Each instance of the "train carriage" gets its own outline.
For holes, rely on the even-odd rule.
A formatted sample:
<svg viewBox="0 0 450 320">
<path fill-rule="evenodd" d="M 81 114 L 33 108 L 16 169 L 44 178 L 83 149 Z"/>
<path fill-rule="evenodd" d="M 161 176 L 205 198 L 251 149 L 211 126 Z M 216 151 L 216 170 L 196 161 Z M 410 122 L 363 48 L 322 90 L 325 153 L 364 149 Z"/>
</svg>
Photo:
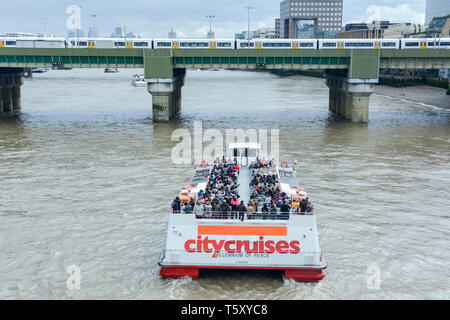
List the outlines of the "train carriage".
<svg viewBox="0 0 450 320">
<path fill-rule="evenodd" d="M 313 39 L 254 39 L 249 41 L 247 40 L 241 40 L 237 41 L 237 49 L 248 49 L 246 48 L 255 49 L 294 49 L 298 50 L 307 49 L 317 49 L 317 40 Z"/>
<path fill-rule="evenodd" d="M 318 39 L 318 49 L 376 49 L 374 50 L 383 49 L 399 49 L 400 43 L 399 39 Z"/>
<path fill-rule="evenodd" d="M 0 48 L 4 47 L 9 48 L 64 48 L 66 41 L 64 38 L 56 38 L 34 37 L 0 37 Z"/>
<path fill-rule="evenodd" d="M 84 48 L 95 49 L 93 48 L 102 49 L 115 49 L 113 48 L 122 49 L 131 49 L 136 48 L 141 49 L 152 49 L 152 39 L 146 38 L 131 39 L 115 38 L 69 38 L 69 48 Z"/>
<path fill-rule="evenodd" d="M 235 49 L 235 40 L 231 39 L 153 39 L 153 48 L 156 49 L 209 49 L 213 50 L 218 49 Z"/>
<path fill-rule="evenodd" d="M 401 39 L 401 49 L 450 49 L 450 38 L 407 38 L 405 39 Z"/>
</svg>

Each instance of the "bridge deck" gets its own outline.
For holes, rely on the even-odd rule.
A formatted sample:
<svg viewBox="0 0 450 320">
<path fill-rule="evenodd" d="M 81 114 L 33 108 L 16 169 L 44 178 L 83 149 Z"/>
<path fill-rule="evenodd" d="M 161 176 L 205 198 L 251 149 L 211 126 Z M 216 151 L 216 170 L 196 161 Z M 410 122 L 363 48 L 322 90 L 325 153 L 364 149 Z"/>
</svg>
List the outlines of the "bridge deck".
<svg viewBox="0 0 450 320">
<path fill-rule="evenodd" d="M 145 68 L 146 78 L 172 78 L 172 69 L 193 67 L 208 68 L 241 69 L 268 69 L 301 70 L 314 69 L 348 69 L 350 78 L 360 78 L 373 79 L 378 78 L 378 68 L 425 68 L 429 69 L 450 68 L 450 50 L 438 49 L 432 49 L 422 50 L 418 49 L 402 50 L 391 49 L 375 50 L 324 49 L 302 50 L 283 49 L 239 50 L 182 49 L 176 50 L 160 49 L 69 49 L 0 48 L 0 68 L 18 68 L 51 67 L 54 63 L 71 68 Z"/>
</svg>

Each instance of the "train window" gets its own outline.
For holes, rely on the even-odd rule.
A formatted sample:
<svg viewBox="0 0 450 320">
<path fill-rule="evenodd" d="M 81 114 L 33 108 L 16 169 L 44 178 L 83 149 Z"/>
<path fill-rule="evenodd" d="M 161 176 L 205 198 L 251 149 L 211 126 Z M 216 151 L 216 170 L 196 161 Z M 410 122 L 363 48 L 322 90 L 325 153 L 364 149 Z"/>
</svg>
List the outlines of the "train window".
<svg viewBox="0 0 450 320">
<path fill-rule="evenodd" d="M 346 41 L 345 46 L 348 47 L 373 47 L 373 43 L 367 43 L 363 42 L 359 43 L 360 42 L 356 43 L 347 43 Z"/>
<path fill-rule="evenodd" d="M 146 47 L 148 46 L 148 42 L 134 42 L 134 46 L 139 47 Z"/>
<path fill-rule="evenodd" d="M 300 43 L 299 46 L 302 47 L 312 47 L 315 45 L 312 43 Z"/>
<path fill-rule="evenodd" d="M 336 47 L 336 43 L 326 42 L 325 42 L 321 44 L 323 45 L 321 46 L 326 47 Z"/>
<path fill-rule="evenodd" d="M 180 45 L 182 47 L 209 47 L 209 43 L 205 42 L 181 42 Z"/>
<path fill-rule="evenodd" d="M 382 47 L 395 47 L 396 45 L 396 43 L 394 42 L 382 42 Z"/>
<path fill-rule="evenodd" d="M 71 41 L 71 44 L 74 45 L 75 45 L 75 41 Z"/>
<path fill-rule="evenodd" d="M 114 42 L 114 46 L 125 46 L 125 42 Z"/>
<path fill-rule="evenodd" d="M 436 47 L 442 46 L 446 46 L 450 45 L 450 42 L 441 42 L 438 41 L 434 42 L 428 42 L 428 46 L 438 46 Z"/>
<path fill-rule="evenodd" d="M 244 48 L 248 47 L 248 43 L 247 42 L 244 42 L 240 43 L 240 45 L 241 49 L 242 47 L 246 47 Z M 254 43 L 250 43 L 250 47 L 254 47 Z"/>
<path fill-rule="evenodd" d="M 291 47 L 291 43 L 263 43 L 263 47 Z"/>
<path fill-rule="evenodd" d="M 15 45 L 16 45 L 16 41 L 6 41 L 5 44 L 6 45 L 10 46 Z"/>
<path fill-rule="evenodd" d="M 171 42 L 159 42 L 158 41 L 157 46 L 162 47 L 169 47 L 171 46 Z"/>
<path fill-rule="evenodd" d="M 83 41 L 79 41 L 81 42 L 78 42 L 78 46 L 87 46 L 87 42 Z"/>
<path fill-rule="evenodd" d="M 227 44 L 227 42 L 223 43 L 224 42 L 219 42 L 218 44 L 217 42 L 217 47 L 231 47 L 231 43 L 228 42 Z"/>
<path fill-rule="evenodd" d="M 415 47 L 419 46 L 419 42 L 405 42 L 405 47 Z"/>
</svg>

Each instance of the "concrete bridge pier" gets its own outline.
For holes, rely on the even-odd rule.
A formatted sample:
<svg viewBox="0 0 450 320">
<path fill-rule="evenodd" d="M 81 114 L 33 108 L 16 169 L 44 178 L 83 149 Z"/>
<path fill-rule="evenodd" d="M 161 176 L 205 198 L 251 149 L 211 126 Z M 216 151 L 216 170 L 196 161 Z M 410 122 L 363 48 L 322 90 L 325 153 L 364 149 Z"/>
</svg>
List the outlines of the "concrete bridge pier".
<svg viewBox="0 0 450 320">
<path fill-rule="evenodd" d="M 0 69 L 0 114 L 10 114 L 19 112 L 21 108 L 21 86 L 23 83 L 23 77 L 21 73 L 17 72 L 5 72 Z"/>
<path fill-rule="evenodd" d="M 165 123 L 170 122 L 181 110 L 181 89 L 184 84 L 186 72 L 186 69 L 174 69 L 173 74 L 173 78 L 169 79 L 151 79 L 147 80 L 148 91 L 152 95 L 152 99 L 153 121 Z"/>
<path fill-rule="evenodd" d="M 329 88 L 329 110 L 340 116 L 357 123 L 368 123 L 369 98 L 373 91 L 373 83 L 367 83 L 362 80 L 348 79 L 348 77 L 329 74 L 327 74 L 327 85 Z"/>
<path fill-rule="evenodd" d="M 22 76 L 18 75 L 14 76 L 14 81 L 13 85 L 11 89 L 12 99 L 13 112 L 19 112 L 21 109 L 21 86 L 23 85 L 24 81 Z"/>
</svg>

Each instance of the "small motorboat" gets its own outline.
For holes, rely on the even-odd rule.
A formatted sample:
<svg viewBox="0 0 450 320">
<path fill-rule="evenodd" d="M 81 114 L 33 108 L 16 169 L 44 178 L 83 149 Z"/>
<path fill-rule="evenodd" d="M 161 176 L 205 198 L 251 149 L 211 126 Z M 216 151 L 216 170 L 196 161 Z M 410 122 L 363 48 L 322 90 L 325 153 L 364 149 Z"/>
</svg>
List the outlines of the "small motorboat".
<svg viewBox="0 0 450 320">
<path fill-rule="evenodd" d="M 146 87 L 147 85 L 147 83 L 144 78 L 145 78 L 143 74 L 137 75 L 139 74 L 137 74 L 132 77 L 131 84 L 132 85 L 136 87 Z"/>
<path fill-rule="evenodd" d="M 120 71 L 116 68 L 117 69 L 111 68 L 105 68 L 104 71 L 104 73 L 117 73 Z"/>
<path fill-rule="evenodd" d="M 44 73 L 48 71 L 48 69 L 44 68 L 32 68 L 32 73 Z"/>
</svg>

